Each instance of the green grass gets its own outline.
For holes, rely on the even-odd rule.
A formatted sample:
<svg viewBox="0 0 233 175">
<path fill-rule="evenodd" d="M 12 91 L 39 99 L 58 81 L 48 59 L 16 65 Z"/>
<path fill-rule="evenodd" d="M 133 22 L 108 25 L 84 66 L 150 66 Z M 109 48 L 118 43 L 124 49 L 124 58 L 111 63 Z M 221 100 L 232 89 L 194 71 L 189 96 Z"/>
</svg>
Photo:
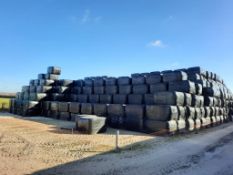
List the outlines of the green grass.
<svg viewBox="0 0 233 175">
<path fill-rule="evenodd" d="M 9 110 L 10 104 L 10 98 L 0 98 L 0 110 Z"/>
</svg>

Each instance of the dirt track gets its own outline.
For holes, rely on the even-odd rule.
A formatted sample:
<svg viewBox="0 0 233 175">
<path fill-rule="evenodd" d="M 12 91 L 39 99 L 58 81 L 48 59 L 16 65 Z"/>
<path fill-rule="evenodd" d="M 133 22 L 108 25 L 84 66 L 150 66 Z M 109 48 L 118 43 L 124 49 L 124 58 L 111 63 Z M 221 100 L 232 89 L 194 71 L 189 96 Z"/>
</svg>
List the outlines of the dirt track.
<svg viewBox="0 0 233 175">
<path fill-rule="evenodd" d="M 233 169 L 233 127 L 232 122 L 224 125 L 202 131 L 198 134 L 190 134 L 182 136 L 164 137 L 154 137 L 133 132 L 121 131 L 120 143 L 123 150 L 119 153 L 115 153 L 111 151 L 114 147 L 114 130 L 110 129 L 107 133 L 93 136 L 83 135 L 76 133 L 72 135 L 70 131 L 62 131 L 56 128 L 56 121 L 53 126 L 51 120 L 49 125 L 32 121 L 24 120 L 17 118 L 4 118 L 0 117 L 0 174 L 19 175 L 23 174 L 58 175 L 85 175 L 89 174 L 110 175 L 119 175 L 123 174 L 127 175 L 148 174 L 154 175 L 169 174 L 175 175 L 182 174 L 200 174 L 204 175 L 215 174 L 232 175 Z"/>
</svg>

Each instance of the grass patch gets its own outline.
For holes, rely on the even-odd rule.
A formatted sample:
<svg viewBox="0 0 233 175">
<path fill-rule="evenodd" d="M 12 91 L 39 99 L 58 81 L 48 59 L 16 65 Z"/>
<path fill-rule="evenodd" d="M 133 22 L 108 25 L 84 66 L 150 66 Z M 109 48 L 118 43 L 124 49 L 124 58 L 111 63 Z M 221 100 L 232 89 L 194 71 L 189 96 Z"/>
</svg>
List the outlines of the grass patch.
<svg viewBox="0 0 233 175">
<path fill-rule="evenodd" d="M 3 110 L 9 110 L 10 106 L 10 98 L 0 98 L 0 108 L 1 112 Z"/>
</svg>

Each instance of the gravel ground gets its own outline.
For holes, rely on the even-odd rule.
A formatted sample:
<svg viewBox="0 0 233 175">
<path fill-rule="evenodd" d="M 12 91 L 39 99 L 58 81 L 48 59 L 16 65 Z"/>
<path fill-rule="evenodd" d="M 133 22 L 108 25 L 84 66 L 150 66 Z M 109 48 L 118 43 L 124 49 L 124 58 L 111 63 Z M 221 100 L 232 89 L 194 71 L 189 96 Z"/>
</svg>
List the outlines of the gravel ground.
<svg viewBox="0 0 233 175">
<path fill-rule="evenodd" d="M 214 174 L 229 175 L 233 175 L 233 127 L 232 123 L 224 124 L 216 127 L 203 130 L 196 134 L 194 133 L 169 137 L 156 137 L 139 133 L 126 131 L 121 131 L 120 142 L 121 152 L 117 153 L 113 151 L 115 140 L 114 134 L 115 130 L 111 129 L 105 134 L 100 134 L 92 136 L 77 133 L 71 134 L 70 130 L 61 130 L 58 128 L 71 126 L 70 123 L 65 123 L 63 127 L 59 121 L 40 118 L 31 118 L 28 120 L 24 120 L 19 117 L 15 118 L 8 114 L 0 114 L 0 116 L 7 116 L 5 117 L 0 117 L 0 174 L 12 174 L 57 175 L 87 175 L 91 174 L 102 175 L 142 175 L 165 175 L 169 174 L 174 175 L 186 174 L 194 175 L 198 174 L 205 175 Z"/>
</svg>

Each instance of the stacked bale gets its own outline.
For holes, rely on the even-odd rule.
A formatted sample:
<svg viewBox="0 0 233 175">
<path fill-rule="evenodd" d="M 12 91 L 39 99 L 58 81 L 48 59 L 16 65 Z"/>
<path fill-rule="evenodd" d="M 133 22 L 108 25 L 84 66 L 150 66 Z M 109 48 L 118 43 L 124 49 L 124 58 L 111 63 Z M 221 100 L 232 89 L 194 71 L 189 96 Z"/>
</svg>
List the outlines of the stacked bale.
<svg viewBox="0 0 233 175">
<path fill-rule="evenodd" d="M 22 111 L 32 114 L 32 111 L 42 111 L 45 116 L 51 117 L 64 120 L 80 121 L 80 115 L 92 115 L 105 117 L 108 125 L 117 128 L 125 128 L 130 130 L 150 132 L 168 132 L 170 133 L 197 130 L 222 123 L 231 119 L 233 115 L 233 97 L 231 92 L 226 86 L 221 78 L 217 75 L 211 72 L 205 71 L 199 67 L 194 67 L 186 69 L 174 70 L 136 74 L 132 74 L 131 77 L 125 76 L 116 78 L 103 76 L 101 77 L 88 77 L 84 79 L 74 80 L 60 80 L 58 79 L 61 72 L 60 68 L 52 67 L 48 67 L 48 74 L 39 74 L 38 79 L 31 81 L 30 86 L 23 87 L 22 92 L 17 94 L 17 98 L 12 100 L 12 112 L 22 114 Z"/>
<path fill-rule="evenodd" d="M 14 108 L 16 108 L 14 111 L 15 114 L 19 114 L 24 116 L 31 115 L 40 115 L 43 111 L 43 114 L 48 113 L 48 111 L 46 107 L 44 110 L 44 104 L 41 102 L 48 100 L 53 92 L 53 87 L 55 83 L 58 79 L 61 72 L 61 69 L 58 67 L 49 67 L 47 71 L 47 74 L 38 74 L 38 78 L 30 81 L 29 86 L 23 86 L 21 92 L 17 93 L 16 99 L 12 100 L 14 101 Z"/>
</svg>

